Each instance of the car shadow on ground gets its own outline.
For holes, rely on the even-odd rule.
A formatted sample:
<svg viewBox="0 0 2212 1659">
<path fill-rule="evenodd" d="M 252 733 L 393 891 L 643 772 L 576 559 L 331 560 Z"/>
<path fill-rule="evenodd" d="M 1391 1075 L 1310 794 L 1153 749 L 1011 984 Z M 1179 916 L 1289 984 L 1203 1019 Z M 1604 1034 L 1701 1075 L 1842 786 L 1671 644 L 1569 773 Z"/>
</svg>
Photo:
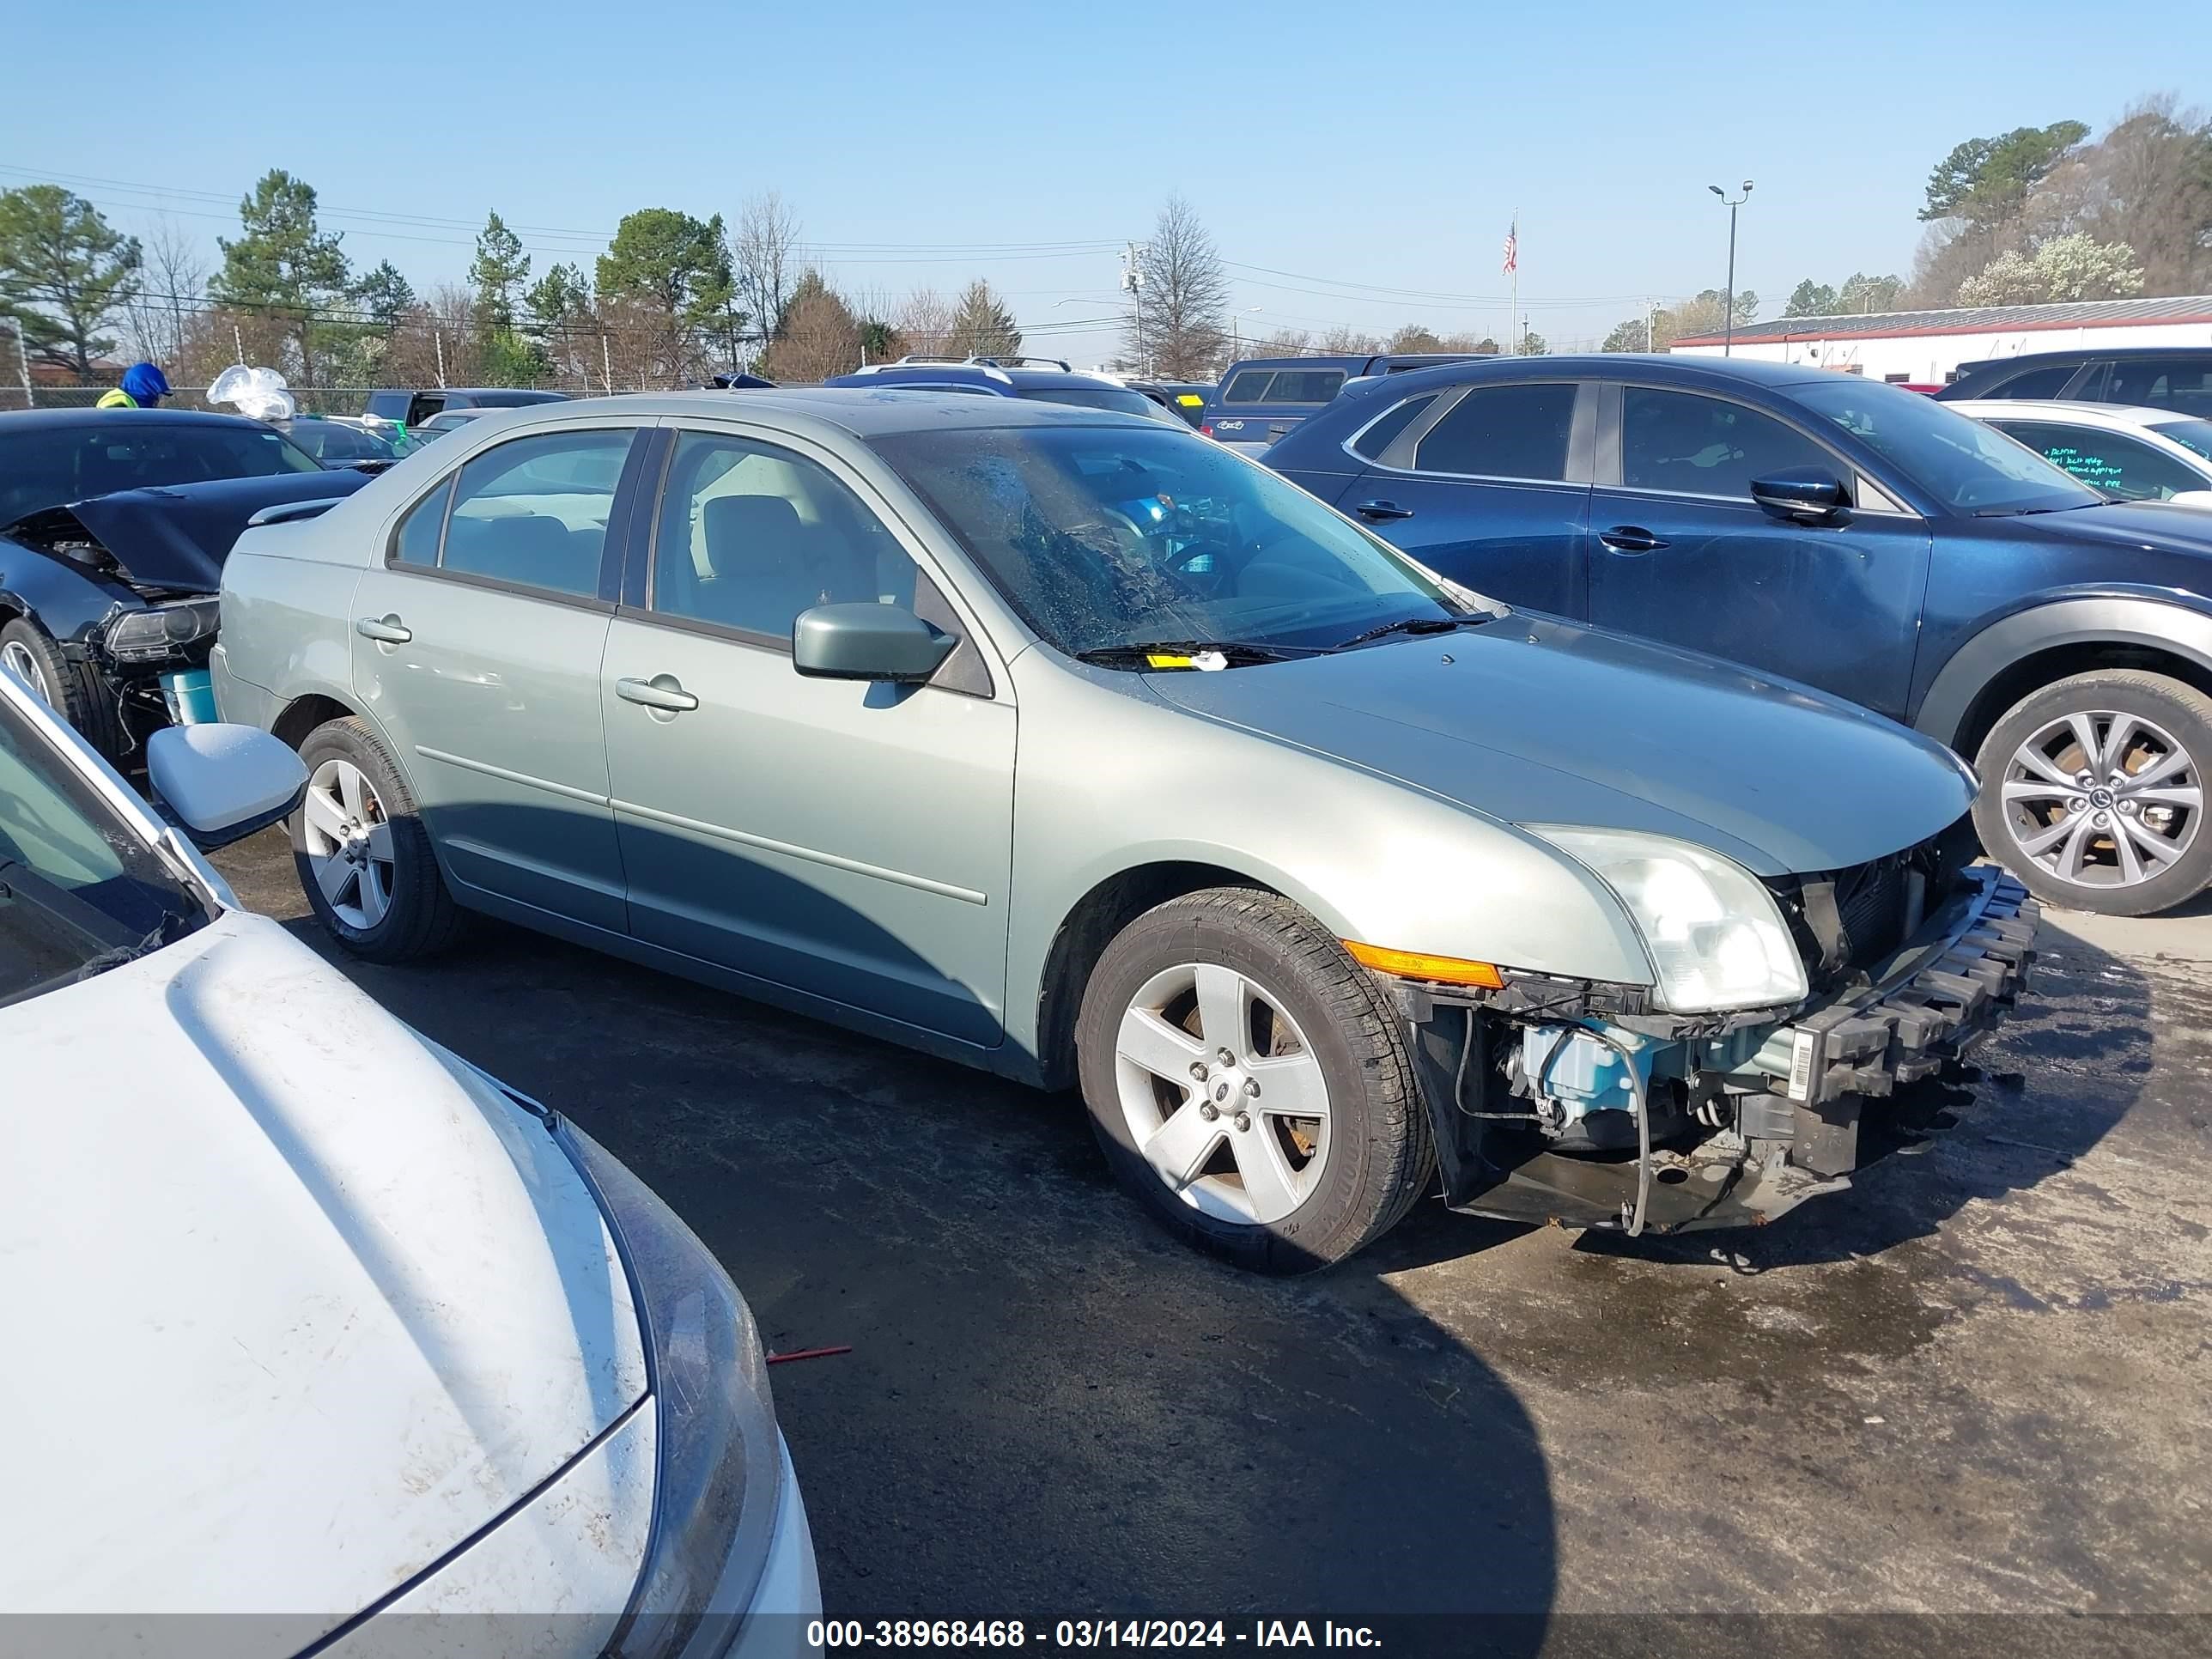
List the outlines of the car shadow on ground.
<svg viewBox="0 0 2212 1659">
<path fill-rule="evenodd" d="M 1308 1279 L 1265 1280 L 1197 1255 L 1158 1231 L 1113 1187 L 1079 1104 L 499 924 L 483 923 L 450 957 L 386 969 L 343 958 L 279 884 L 258 874 L 247 893 L 401 1018 L 574 1119 L 657 1188 L 715 1252 L 751 1301 L 773 1351 L 850 1344 L 852 1352 L 775 1368 L 777 1402 L 811 1516 L 829 1613 L 852 1618 L 1222 1619 L 1229 1646 L 1267 1620 L 1389 1620 L 1392 1651 L 1534 1653 L 1544 1643 L 1556 1575 L 1553 1498 L 1537 1430 L 1514 1392 L 1483 1359 L 1391 1290 L 1384 1277 L 1409 1257 L 1395 1244 Z M 1513 1230 L 1443 1215 L 1460 1252 Z M 1410 1242 L 1428 1237 L 1434 1217 L 1401 1229 Z"/>
</svg>

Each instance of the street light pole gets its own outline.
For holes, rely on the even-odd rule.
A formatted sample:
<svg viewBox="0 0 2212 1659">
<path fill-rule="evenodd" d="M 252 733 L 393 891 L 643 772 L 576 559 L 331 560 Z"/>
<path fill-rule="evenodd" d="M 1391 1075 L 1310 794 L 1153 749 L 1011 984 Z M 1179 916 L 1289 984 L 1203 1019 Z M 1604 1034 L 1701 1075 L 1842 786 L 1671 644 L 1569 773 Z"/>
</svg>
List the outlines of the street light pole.
<svg viewBox="0 0 2212 1659">
<path fill-rule="evenodd" d="M 1737 212 L 1753 188 L 1753 181 L 1747 179 L 1741 185 L 1742 196 L 1729 198 L 1720 185 L 1709 185 L 1709 190 L 1728 205 L 1730 216 L 1727 286 L 1724 301 L 1724 357 L 1732 355 L 1733 318 L 1734 313 L 1733 293 L 1735 253 Z"/>
</svg>

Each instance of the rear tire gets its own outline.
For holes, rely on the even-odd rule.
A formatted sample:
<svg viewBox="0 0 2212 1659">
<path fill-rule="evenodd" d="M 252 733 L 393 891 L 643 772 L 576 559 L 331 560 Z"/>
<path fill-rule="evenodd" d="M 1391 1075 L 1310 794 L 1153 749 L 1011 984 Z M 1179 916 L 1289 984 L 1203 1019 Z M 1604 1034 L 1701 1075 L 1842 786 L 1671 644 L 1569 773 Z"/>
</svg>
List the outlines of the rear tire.
<svg viewBox="0 0 2212 1659">
<path fill-rule="evenodd" d="M 2103 670 L 2068 678 L 2033 693 L 2005 714 L 1985 738 L 1977 758 L 1984 785 L 1973 811 L 1983 846 L 2040 898 L 2059 907 L 2121 916 L 2148 915 L 2187 901 L 2212 882 L 2212 830 L 2203 823 L 2207 767 L 2212 767 L 2212 699 L 2182 681 L 2141 671 Z"/>
<path fill-rule="evenodd" d="M 16 617 L 0 625 L 0 660 L 29 683 L 34 692 L 112 763 L 120 765 L 128 748 L 115 698 L 90 665 L 73 663 L 63 656 L 56 642 L 33 617 Z"/>
<path fill-rule="evenodd" d="M 310 777 L 307 796 L 288 823 L 301 888 L 319 921 L 348 952 L 370 962 L 393 963 L 428 957 L 447 948 L 463 930 L 464 914 L 451 898 L 407 781 L 374 730 L 357 717 L 345 717 L 315 728 L 299 750 Z"/>
<path fill-rule="evenodd" d="M 1311 1271 L 1347 1258 L 1401 1221 L 1429 1182 L 1435 1164 L 1423 1105 L 1395 1016 L 1379 985 L 1311 915 L 1280 896 L 1256 890 L 1212 889 L 1171 900 L 1137 917 L 1107 946 L 1085 986 L 1076 1034 L 1080 1085 L 1095 1132 L 1116 1176 L 1158 1221 L 1187 1243 L 1249 1269 L 1278 1275 Z"/>
</svg>

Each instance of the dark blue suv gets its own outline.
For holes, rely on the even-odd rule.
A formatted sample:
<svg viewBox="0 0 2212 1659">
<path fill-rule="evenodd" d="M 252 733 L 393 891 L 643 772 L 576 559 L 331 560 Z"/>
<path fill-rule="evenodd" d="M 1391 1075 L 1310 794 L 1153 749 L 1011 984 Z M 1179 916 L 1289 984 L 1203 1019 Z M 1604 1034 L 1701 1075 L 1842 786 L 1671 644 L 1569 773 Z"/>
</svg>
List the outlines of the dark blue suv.
<svg viewBox="0 0 2212 1659">
<path fill-rule="evenodd" d="M 1462 363 L 1355 386 L 1267 453 L 1266 463 L 1447 577 L 1513 604 L 1671 642 L 1778 673 L 1871 707 L 1976 757 L 1985 783 L 1975 811 L 1984 845 L 2046 900 L 2106 914 L 2145 915 L 2190 898 L 2212 880 L 2212 833 L 2203 827 L 2205 769 L 2212 757 L 2212 512 L 2162 503 L 2115 504 L 2023 447 L 1929 398 L 1833 372 L 1755 362 L 1624 356 Z M 1685 771 L 1757 772 L 1760 761 L 1716 731 L 1709 751 L 1676 758 Z"/>
</svg>

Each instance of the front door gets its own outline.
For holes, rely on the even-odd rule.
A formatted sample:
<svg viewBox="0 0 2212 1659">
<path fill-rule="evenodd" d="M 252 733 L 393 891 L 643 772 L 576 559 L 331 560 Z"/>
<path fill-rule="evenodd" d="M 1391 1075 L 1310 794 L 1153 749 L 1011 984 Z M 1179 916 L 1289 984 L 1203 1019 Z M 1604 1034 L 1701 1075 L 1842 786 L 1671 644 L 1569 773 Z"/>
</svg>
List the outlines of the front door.
<svg viewBox="0 0 2212 1659">
<path fill-rule="evenodd" d="M 1577 422 L 1578 386 L 1572 380 L 1476 385 L 1455 398 L 1448 392 L 1404 425 L 1334 501 L 1340 510 L 1364 521 L 1409 556 L 1455 581 L 1510 604 L 1574 617 L 1584 613 L 1584 540 L 1589 499 L 1589 442 L 1576 441 L 1595 414 Z"/>
<path fill-rule="evenodd" d="M 607 532 L 636 428 L 562 429 L 507 441 L 479 453 L 402 519 L 384 560 L 368 570 L 356 590 L 351 668 L 354 688 L 393 745 L 452 879 L 465 892 L 618 933 L 626 927 L 622 871 L 611 807 L 599 685 L 615 591 Z"/>
<path fill-rule="evenodd" d="M 1928 571 L 1930 534 L 1922 519 L 1884 501 L 1850 465 L 1804 432 L 1767 412 L 1719 396 L 1633 385 L 1619 387 L 1618 410 L 1601 410 L 1601 468 L 1617 455 L 1618 475 L 1601 477 L 1590 501 L 1590 620 L 1796 678 L 1901 720 L 1905 713 Z M 1828 525 L 1790 523 L 1753 503 L 1750 482 L 1774 472 L 1809 466 L 1831 473 L 1856 492 L 1853 507 Z"/>
<path fill-rule="evenodd" d="M 911 607 L 955 633 L 971 632 L 857 487 L 819 459 L 724 431 L 678 433 L 645 548 L 648 576 L 614 618 L 602 678 L 612 795 L 635 933 L 641 939 L 861 1013 L 986 1047 L 1002 1040 L 1016 710 L 970 639 L 927 686 L 804 679 L 791 663 L 795 617 L 819 603 L 872 600 Z"/>
</svg>

